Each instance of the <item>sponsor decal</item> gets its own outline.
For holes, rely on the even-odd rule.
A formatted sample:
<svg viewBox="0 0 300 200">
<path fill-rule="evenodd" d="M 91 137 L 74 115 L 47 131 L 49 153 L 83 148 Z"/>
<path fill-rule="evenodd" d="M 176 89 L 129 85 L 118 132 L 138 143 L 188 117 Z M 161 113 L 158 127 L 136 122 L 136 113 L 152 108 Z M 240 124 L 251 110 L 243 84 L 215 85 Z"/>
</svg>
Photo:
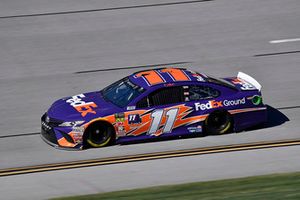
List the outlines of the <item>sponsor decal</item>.
<svg viewBox="0 0 300 200">
<path fill-rule="evenodd" d="M 198 74 L 192 74 L 192 76 L 196 78 L 197 81 L 201 82 L 205 82 L 205 81 L 202 76 L 201 76 Z"/>
<path fill-rule="evenodd" d="M 84 131 L 84 127 L 81 127 L 73 126 L 72 129 L 73 132 L 79 133 L 83 133 Z"/>
<path fill-rule="evenodd" d="M 117 132 L 117 137 L 124 136 L 126 135 L 125 122 L 124 124 L 125 120 L 125 113 L 117 113 L 114 115 L 115 119 L 115 124 L 114 124 L 116 132 Z"/>
<path fill-rule="evenodd" d="M 204 74 L 200 74 L 197 72 L 191 70 L 187 70 L 192 74 L 192 76 L 196 78 L 196 80 L 201 82 L 205 82 L 205 79 L 203 77 L 207 78 L 208 77 Z"/>
<path fill-rule="evenodd" d="M 241 85 L 241 89 L 244 90 L 251 90 L 256 89 L 254 86 L 249 83 L 246 82 L 241 80 L 242 79 L 235 78 L 237 79 L 233 79 L 232 82 L 232 83 L 237 85 L 237 84 Z"/>
<path fill-rule="evenodd" d="M 189 126 L 205 120 L 208 114 L 202 115 L 190 116 L 188 115 L 194 111 L 193 107 L 185 106 L 185 104 L 178 105 L 169 107 L 162 109 L 154 109 L 135 111 L 137 112 L 129 114 L 139 114 L 142 123 L 135 125 L 129 125 L 128 120 L 124 123 L 126 130 L 126 135 L 131 136 L 138 136 L 143 134 L 147 134 L 147 135 L 156 137 L 161 135 L 165 133 L 171 133 L 175 129 L 182 126 Z"/>
<path fill-rule="evenodd" d="M 97 107 L 97 105 L 93 102 L 86 102 L 81 99 L 85 97 L 85 95 L 84 94 L 81 94 L 73 96 L 69 99 L 65 101 L 70 104 L 72 106 L 79 112 L 81 113 L 82 117 L 84 117 L 89 113 L 97 114 L 95 113 L 97 112 L 92 109 Z"/>
<path fill-rule="evenodd" d="M 41 123 L 44 129 L 49 130 L 52 128 L 43 121 Z"/>
<path fill-rule="evenodd" d="M 195 133 L 202 132 L 202 127 L 203 126 L 199 125 L 195 127 L 189 127 L 186 129 L 190 132 L 188 133 Z"/>
<path fill-rule="evenodd" d="M 183 90 L 184 90 L 183 94 L 184 96 L 184 100 L 187 101 L 185 102 L 190 101 L 189 94 L 190 96 L 189 87 L 190 86 L 183 86 Z"/>
<path fill-rule="evenodd" d="M 225 106 L 226 107 L 230 106 L 234 106 L 243 104 L 247 103 L 246 102 L 245 96 L 244 98 L 232 100 L 228 100 L 218 101 L 213 100 L 209 101 L 208 102 L 203 104 L 199 103 L 196 103 L 194 104 L 196 112 L 197 111 L 202 110 L 202 111 L 210 109 L 217 108 Z"/>
<path fill-rule="evenodd" d="M 125 114 L 123 113 L 116 113 L 115 115 L 115 119 L 116 123 L 121 122 L 123 123 L 125 120 Z"/>
<path fill-rule="evenodd" d="M 114 124 L 117 126 L 123 126 L 124 124 L 124 122 L 123 121 L 119 121 Z"/>
<path fill-rule="evenodd" d="M 81 143 L 82 143 L 83 139 L 82 137 L 82 133 L 76 132 L 71 132 L 70 135 L 73 139 L 75 143 L 78 143 L 76 144 Z"/>
<path fill-rule="evenodd" d="M 125 127 L 123 126 L 118 126 L 117 129 L 117 133 L 118 137 L 123 136 L 127 135 L 126 134 Z"/>
<path fill-rule="evenodd" d="M 136 106 L 127 106 L 127 110 L 135 110 L 136 108 Z"/>
<path fill-rule="evenodd" d="M 138 114 L 129 114 L 128 117 L 128 124 L 140 124 L 142 122 L 141 119 L 140 115 Z"/>
<path fill-rule="evenodd" d="M 224 106 L 232 106 L 244 104 L 246 103 L 245 98 L 245 97 L 241 99 L 231 100 L 224 100 L 223 103 Z"/>
<path fill-rule="evenodd" d="M 168 83 L 163 85 L 166 87 L 170 87 L 174 86 L 174 83 Z"/>
<path fill-rule="evenodd" d="M 197 111 L 201 110 L 205 110 L 215 108 L 223 107 L 223 105 L 222 101 L 218 101 L 212 100 L 204 104 L 199 103 L 195 103 L 195 110 Z"/>
</svg>

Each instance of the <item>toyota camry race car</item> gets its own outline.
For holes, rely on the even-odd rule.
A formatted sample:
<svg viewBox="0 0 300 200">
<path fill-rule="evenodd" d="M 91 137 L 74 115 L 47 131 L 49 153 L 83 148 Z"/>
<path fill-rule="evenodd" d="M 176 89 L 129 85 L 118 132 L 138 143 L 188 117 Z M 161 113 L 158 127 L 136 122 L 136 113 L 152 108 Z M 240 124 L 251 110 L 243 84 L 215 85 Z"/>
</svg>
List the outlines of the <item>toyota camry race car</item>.
<svg viewBox="0 0 300 200">
<path fill-rule="evenodd" d="M 265 122 L 267 117 L 266 106 L 262 103 L 261 86 L 255 79 L 240 71 L 236 77 L 228 78 L 217 78 L 182 68 L 162 68 L 150 70 L 140 71 L 130 75 L 114 83 L 99 91 L 81 94 L 61 99 L 55 102 L 41 118 L 41 136 L 48 143 L 56 147 L 82 149 L 88 147 L 101 147 L 113 143 L 120 143 L 159 138 L 188 135 L 207 134 L 222 134 L 232 131 L 239 131 L 261 123 Z"/>
</svg>

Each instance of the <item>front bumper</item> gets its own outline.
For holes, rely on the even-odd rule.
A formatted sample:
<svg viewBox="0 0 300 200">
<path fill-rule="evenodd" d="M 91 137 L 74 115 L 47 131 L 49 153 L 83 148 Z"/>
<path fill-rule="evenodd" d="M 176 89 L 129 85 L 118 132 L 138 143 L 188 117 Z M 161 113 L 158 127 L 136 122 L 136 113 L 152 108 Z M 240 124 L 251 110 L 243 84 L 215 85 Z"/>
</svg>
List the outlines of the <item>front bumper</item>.
<svg viewBox="0 0 300 200">
<path fill-rule="evenodd" d="M 54 141 L 48 138 L 50 137 L 48 135 L 50 134 L 46 133 L 42 128 L 41 133 L 41 138 L 48 144 L 56 148 L 59 148 L 60 147 L 57 142 L 57 140 Z"/>
<path fill-rule="evenodd" d="M 56 130 L 59 124 L 63 122 L 56 120 L 49 118 L 51 119 L 46 120 L 47 116 L 46 112 L 42 117 L 41 120 L 41 138 L 48 144 L 58 149 L 73 150 L 80 150 L 84 149 L 82 143 L 74 143 L 74 141 L 70 135 L 62 131 Z"/>
</svg>

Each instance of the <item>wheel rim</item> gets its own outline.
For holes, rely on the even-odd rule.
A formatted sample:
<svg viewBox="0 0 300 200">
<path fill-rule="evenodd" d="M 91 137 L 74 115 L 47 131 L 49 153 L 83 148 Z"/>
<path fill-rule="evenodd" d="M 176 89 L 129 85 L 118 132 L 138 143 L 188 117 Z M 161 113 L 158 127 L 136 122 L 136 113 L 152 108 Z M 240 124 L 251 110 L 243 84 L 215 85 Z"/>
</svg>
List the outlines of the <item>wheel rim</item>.
<svg viewBox="0 0 300 200">
<path fill-rule="evenodd" d="M 87 141 L 91 146 L 96 147 L 105 146 L 109 142 L 111 137 L 110 136 L 108 129 L 103 127 L 98 127 L 95 126 L 90 129 Z"/>
<path fill-rule="evenodd" d="M 208 117 L 207 121 L 207 125 L 209 130 L 209 132 L 218 134 L 222 134 L 229 130 L 230 126 L 231 128 L 231 123 L 230 116 L 225 112 L 216 112 L 214 113 Z"/>
</svg>

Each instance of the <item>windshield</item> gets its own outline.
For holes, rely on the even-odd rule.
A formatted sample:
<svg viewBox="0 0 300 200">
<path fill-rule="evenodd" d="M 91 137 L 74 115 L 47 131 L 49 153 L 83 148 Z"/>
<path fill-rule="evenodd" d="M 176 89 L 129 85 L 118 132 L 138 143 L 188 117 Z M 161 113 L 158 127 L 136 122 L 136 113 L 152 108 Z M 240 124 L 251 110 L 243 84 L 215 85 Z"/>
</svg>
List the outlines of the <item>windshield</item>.
<svg viewBox="0 0 300 200">
<path fill-rule="evenodd" d="M 141 94 L 144 90 L 144 89 L 136 85 L 129 81 L 128 77 L 125 78 L 120 80 L 110 85 L 102 90 L 101 93 L 105 100 L 109 101 L 116 105 L 120 107 L 124 107 L 125 106 L 134 99 Z"/>
</svg>

